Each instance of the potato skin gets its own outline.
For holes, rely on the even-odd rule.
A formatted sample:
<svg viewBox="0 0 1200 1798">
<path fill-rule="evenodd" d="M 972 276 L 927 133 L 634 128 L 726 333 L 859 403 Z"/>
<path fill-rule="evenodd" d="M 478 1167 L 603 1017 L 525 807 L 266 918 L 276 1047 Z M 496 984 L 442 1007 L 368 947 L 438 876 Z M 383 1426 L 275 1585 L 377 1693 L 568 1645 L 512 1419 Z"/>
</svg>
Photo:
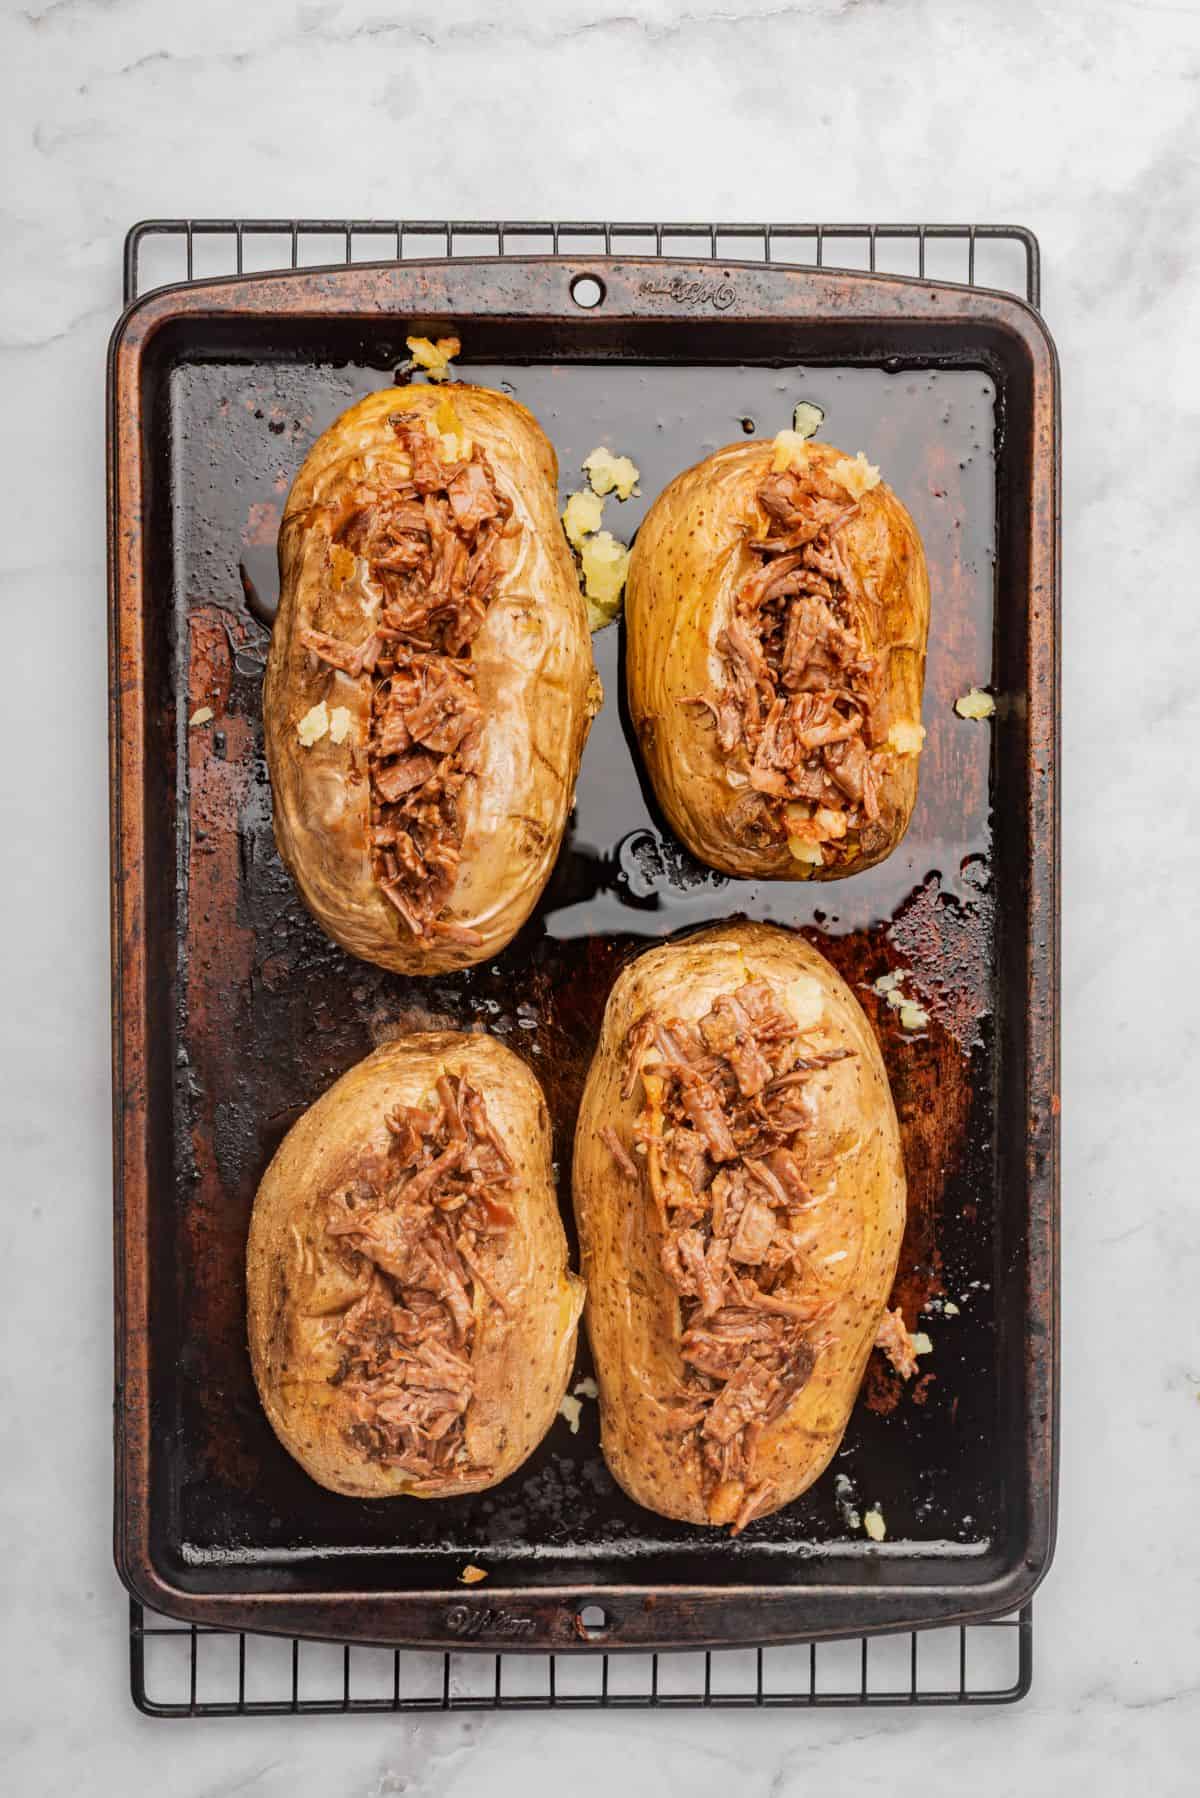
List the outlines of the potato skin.
<svg viewBox="0 0 1200 1798">
<path fill-rule="evenodd" d="M 589 727 L 601 701 L 582 595 L 557 513 L 557 463 L 552 447 L 532 415 L 507 395 L 458 383 L 446 389 L 423 385 L 376 392 L 346 411 L 311 448 L 289 494 L 279 538 L 280 597 L 264 688 L 264 723 L 278 850 L 319 924 L 350 953 L 399 973 L 436 973 L 486 960 L 502 950 L 529 916 L 557 858 Z M 332 519 L 350 487 L 399 453 L 388 419 L 395 414 L 432 415 L 447 394 L 471 437 L 486 450 L 498 483 L 523 525 L 482 629 L 471 648 L 471 664 L 486 720 L 478 772 L 468 783 L 464 805 L 463 860 L 444 916 L 481 933 L 479 945 L 412 937 L 374 881 L 368 845 L 369 794 L 367 752 L 370 682 L 321 666 L 300 641 L 302 628 L 316 626 L 355 644 L 368 636 L 379 607 L 357 573 L 338 587 L 330 566 Z M 306 749 L 297 738 L 297 723 L 319 700 L 351 710 L 353 729 L 339 746 L 328 735 Z"/>
<path fill-rule="evenodd" d="M 641 1102 L 639 1091 L 622 1098 L 626 1035 L 649 1008 L 690 1021 L 705 1015 L 715 998 L 755 978 L 765 979 L 800 1023 L 820 1018 L 814 1036 L 822 1048 L 849 1047 L 855 1054 L 811 1076 L 819 1137 L 832 1158 L 831 1190 L 820 1212 L 824 1227 L 815 1259 L 847 1249 L 849 1264 L 833 1313 L 820 1326 L 835 1339 L 820 1355 L 808 1383 L 759 1438 L 754 1475 L 777 1483 L 776 1510 L 804 1492 L 823 1472 L 842 1438 L 892 1285 L 905 1219 L 905 1178 L 895 1111 L 878 1046 L 861 1007 L 835 970 L 800 937 L 770 926 L 735 923 L 649 950 L 622 972 L 611 994 L 583 1099 L 574 1149 L 573 1191 L 587 1298 L 585 1317 L 600 1389 L 602 1450 L 616 1480 L 635 1501 L 665 1516 L 701 1525 L 712 1521 L 698 1469 L 681 1453 L 679 1436 L 664 1428 L 664 1416 L 683 1376 L 679 1302 L 659 1263 L 662 1230 L 644 1184 L 623 1176 L 598 1133 L 607 1124 L 628 1144 Z"/>
<path fill-rule="evenodd" d="M 887 838 L 871 852 L 859 851 L 820 870 L 795 861 L 785 840 L 759 845 L 744 842 L 730 819 L 740 793 L 727 783 L 727 763 L 705 708 L 683 702 L 711 692 L 719 681 L 718 639 L 730 620 L 737 591 L 757 563 L 745 540 L 764 518 L 754 493 L 773 463 L 770 441 L 729 445 L 680 475 L 657 498 L 639 530 L 632 553 L 626 593 L 626 679 L 630 713 L 651 783 L 672 828 L 699 860 L 730 875 L 779 879 L 837 879 L 885 860 L 903 837 L 916 800 L 919 757 L 896 755 L 880 784 L 881 821 Z M 930 591 L 923 548 L 911 516 L 883 482 L 862 496 L 859 514 L 840 529 L 838 542 L 861 585 L 877 594 L 879 605 L 856 607 L 854 622 L 869 652 L 886 659 L 883 699 L 878 714 L 881 738 L 899 720 L 920 723 Z M 843 453 L 824 443 L 808 443 L 808 456 L 818 468 L 837 462 Z"/>
<path fill-rule="evenodd" d="M 321 1218 L 326 1199 L 350 1176 L 364 1154 L 387 1147 L 385 1116 L 394 1106 L 425 1103 L 440 1073 L 465 1076 L 482 1095 L 491 1119 L 516 1165 L 518 1185 L 508 1197 L 518 1216 L 497 1259 L 496 1273 L 519 1298 L 507 1317 L 489 1305 L 472 1351 L 478 1391 L 467 1413 L 467 1440 L 475 1458 L 492 1463 L 493 1478 L 455 1478 L 412 1495 L 438 1498 L 493 1486 L 513 1472 L 542 1440 L 557 1414 L 572 1367 L 584 1286 L 567 1268 L 567 1246 L 553 1183 L 549 1118 L 540 1086 L 525 1064 L 498 1041 L 486 1035 L 429 1032 L 407 1035 L 378 1049 L 344 1075 L 295 1122 L 266 1171 L 254 1204 L 247 1247 L 248 1335 L 254 1375 L 264 1409 L 279 1439 L 320 1486 L 355 1497 L 395 1497 L 411 1492 L 412 1475 L 371 1462 L 345 1437 L 349 1405 L 342 1388 L 328 1383 L 342 1357 L 334 1338 L 343 1314 L 368 1288 L 370 1269 L 355 1277 L 328 1251 Z"/>
</svg>

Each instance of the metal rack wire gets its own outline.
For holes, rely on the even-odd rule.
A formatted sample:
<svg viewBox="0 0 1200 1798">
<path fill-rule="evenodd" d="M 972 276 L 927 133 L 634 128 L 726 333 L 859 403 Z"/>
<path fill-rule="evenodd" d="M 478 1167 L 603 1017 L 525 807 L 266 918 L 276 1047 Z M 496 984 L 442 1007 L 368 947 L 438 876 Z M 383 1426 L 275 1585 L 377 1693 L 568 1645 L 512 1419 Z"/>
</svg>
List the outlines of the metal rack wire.
<svg viewBox="0 0 1200 1798">
<path fill-rule="evenodd" d="M 131 1689 L 138 1709 L 155 1717 L 435 1713 L 470 1711 L 558 1710 L 801 1709 L 865 1706 L 961 1706 L 1012 1703 L 1028 1693 L 1032 1672 L 1032 1620 L 1029 1606 L 1015 1617 L 968 1626 L 770 1649 L 654 1654 L 515 1655 L 438 1653 L 372 1648 L 223 1631 L 169 1621 L 130 1601 Z"/>
<path fill-rule="evenodd" d="M 1040 254 L 1036 237 L 1022 226 L 990 224 L 775 223 L 770 224 L 284 219 L 177 219 L 143 221 L 128 233 L 125 250 L 125 297 L 127 304 L 152 287 L 196 278 L 311 266 L 460 255 L 649 255 L 747 259 L 925 277 L 1000 288 L 1040 305 Z"/>
<path fill-rule="evenodd" d="M 502 1655 L 378 1649 L 206 1628 L 169 1620 L 129 1600 L 131 1692 L 139 1711 L 157 1717 L 429 1713 L 514 1710 L 641 1710 L 995 1705 L 1019 1701 L 1032 1681 L 1032 1609 L 985 1623 L 783 1648 L 659 1654 Z M 1040 260 L 1037 239 L 1024 227 L 982 224 L 740 224 L 312 219 L 178 219 L 142 221 L 127 234 L 123 284 L 127 304 L 156 287 L 196 279 L 273 270 L 455 255 L 646 255 L 762 261 L 908 275 L 1001 289 L 1040 305 Z"/>
</svg>

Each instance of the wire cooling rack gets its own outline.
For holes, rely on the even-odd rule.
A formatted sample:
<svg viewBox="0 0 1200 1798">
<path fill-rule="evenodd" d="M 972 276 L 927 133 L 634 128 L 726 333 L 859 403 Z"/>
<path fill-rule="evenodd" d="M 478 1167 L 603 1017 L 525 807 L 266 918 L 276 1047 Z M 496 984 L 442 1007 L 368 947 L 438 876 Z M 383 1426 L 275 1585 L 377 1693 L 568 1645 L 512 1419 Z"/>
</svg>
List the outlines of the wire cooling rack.
<svg viewBox="0 0 1200 1798">
<path fill-rule="evenodd" d="M 159 285 L 200 278 L 313 266 L 445 256 L 580 254 L 681 256 L 775 261 L 835 269 L 857 269 L 999 288 L 1040 305 L 1040 259 L 1037 238 L 1022 226 L 987 224 L 766 224 L 284 219 L 179 219 L 142 221 L 128 233 L 125 250 L 125 302 Z"/>
<path fill-rule="evenodd" d="M 379 1649 L 218 1630 L 174 1622 L 130 1603 L 132 1693 L 139 1710 L 156 1717 L 412 1713 L 519 1710 L 638 1710 L 990 1705 L 1015 1702 L 1028 1692 L 1033 1668 L 1031 1608 L 1011 1618 L 973 1625 L 779 1648 L 632 1654 L 515 1655 Z"/>
<path fill-rule="evenodd" d="M 1029 1692 L 1032 1678 L 1032 1609 L 985 1623 L 777 1648 L 638 1654 L 509 1655 L 380 1649 L 214 1629 L 172 1621 L 129 1601 L 131 1691 L 139 1711 L 158 1717 L 367 1714 L 518 1710 L 637 1710 L 989 1705 L 1017 1702 Z M 1040 259 L 1037 238 L 1022 226 L 979 224 L 742 224 L 314 219 L 176 219 L 143 221 L 130 230 L 125 242 L 124 293 L 127 304 L 154 288 L 183 281 L 283 269 L 447 256 L 605 254 L 753 260 L 904 275 L 996 288 L 1040 305 Z"/>
</svg>

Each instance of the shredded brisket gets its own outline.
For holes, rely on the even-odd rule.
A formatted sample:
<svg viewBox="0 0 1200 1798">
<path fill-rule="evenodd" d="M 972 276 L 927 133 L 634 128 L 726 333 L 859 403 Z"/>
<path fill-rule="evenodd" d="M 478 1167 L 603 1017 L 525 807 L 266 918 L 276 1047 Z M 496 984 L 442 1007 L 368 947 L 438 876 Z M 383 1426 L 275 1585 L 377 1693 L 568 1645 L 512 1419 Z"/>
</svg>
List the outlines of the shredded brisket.
<svg viewBox="0 0 1200 1798">
<path fill-rule="evenodd" d="M 515 1184 L 511 1160 L 489 1120 L 482 1097 L 464 1078 L 443 1075 L 431 1108 L 399 1107 L 387 1118 L 391 1139 L 387 1156 L 364 1167 L 354 1182 L 333 1200 L 325 1231 L 350 1269 L 371 1268 L 368 1290 L 344 1315 L 336 1336 L 344 1355 L 332 1381 L 346 1392 L 352 1405 L 352 1439 L 367 1457 L 431 1483 L 452 1474 L 477 1476 L 487 1470 L 472 1463 L 466 1442 L 465 1417 L 476 1391 L 473 1355 L 479 1319 L 490 1303 L 506 1311 L 510 1301 L 498 1281 L 491 1246 L 516 1221 L 507 1199 Z"/>
<path fill-rule="evenodd" d="M 819 466 L 807 465 L 767 475 L 756 492 L 771 534 L 746 540 L 760 562 L 736 596 L 734 615 L 717 641 L 723 661 L 723 683 L 717 695 L 690 700 L 708 709 L 734 785 L 745 789 L 738 801 L 736 827 L 751 841 L 780 841 L 786 836 L 818 847 L 826 865 L 879 829 L 878 781 L 883 762 L 875 726 L 883 679 L 878 659 L 869 655 L 854 622 L 854 601 L 865 601 L 842 551 L 837 532 L 860 508 Z"/>
<path fill-rule="evenodd" d="M 495 593 L 500 542 L 516 528 L 511 501 L 499 492 L 488 458 L 479 446 L 449 462 L 421 419 L 394 417 L 391 424 L 410 461 L 410 479 L 388 489 L 361 489 L 341 509 L 332 542 L 365 561 L 370 581 L 383 593 L 377 625 L 362 643 L 352 646 L 313 628 L 302 631 L 302 641 L 319 659 L 355 678 L 367 675 L 372 681 L 369 746 L 371 855 L 375 879 L 407 928 L 421 940 L 441 935 L 474 944 L 478 934 L 441 917 L 457 877 L 462 847 L 461 795 L 477 766 L 483 719 L 469 655 Z"/>
<path fill-rule="evenodd" d="M 631 1155 L 610 1125 L 601 1133 L 624 1176 L 646 1181 L 662 1230 L 661 1261 L 667 1277 L 679 1296 L 684 1381 L 669 1398 L 669 1426 L 682 1436 L 684 1452 L 696 1453 L 709 1503 L 721 1489 L 735 1532 L 770 1505 L 776 1488 L 753 1477 L 757 1438 L 806 1384 L 825 1343 L 816 1332 L 832 1302 L 805 1259 L 804 1246 L 816 1201 L 801 1171 L 802 1139 L 813 1127 L 799 1090 L 811 1073 L 851 1052 L 815 1050 L 763 981 L 753 981 L 718 999 L 697 1025 L 648 1013 L 629 1034 L 627 1097 L 641 1080 L 643 1099 Z"/>
<path fill-rule="evenodd" d="M 885 1311 L 876 1338 L 874 1346 L 882 1350 L 895 1370 L 905 1380 L 912 1378 L 918 1372 L 918 1362 L 913 1338 L 905 1324 L 901 1307 Z"/>
</svg>

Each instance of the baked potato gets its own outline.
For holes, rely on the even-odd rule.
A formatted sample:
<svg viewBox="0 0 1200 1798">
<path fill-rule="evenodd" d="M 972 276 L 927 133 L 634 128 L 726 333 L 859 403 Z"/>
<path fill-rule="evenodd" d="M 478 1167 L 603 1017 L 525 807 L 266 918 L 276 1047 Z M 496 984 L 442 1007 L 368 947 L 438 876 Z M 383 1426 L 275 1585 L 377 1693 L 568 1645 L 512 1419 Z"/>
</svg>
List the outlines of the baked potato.
<svg viewBox="0 0 1200 1798">
<path fill-rule="evenodd" d="M 635 1501 L 669 1518 L 736 1529 L 791 1502 L 817 1479 L 839 1446 L 876 1336 L 896 1332 L 898 1313 L 883 1325 L 905 1220 L 905 1179 L 896 1115 L 877 1043 L 857 1001 L 834 969 L 800 937 L 771 926 L 742 924 L 714 929 L 643 953 L 616 980 L 586 1085 L 575 1142 L 573 1189 L 587 1299 L 585 1316 L 599 1383 L 603 1453 L 617 1481 Z"/>
<path fill-rule="evenodd" d="M 289 493 L 279 539 L 281 590 L 265 680 L 264 719 L 277 845 L 311 911 L 329 934 L 353 954 L 398 972 L 425 974 L 470 965 L 501 951 L 533 910 L 560 848 L 585 739 L 601 697 L 577 575 L 557 516 L 555 453 L 532 414 L 502 393 L 466 385 L 443 389 L 422 385 L 373 393 L 342 415 L 312 447 Z"/>
<path fill-rule="evenodd" d="M 785 431 L 774 441 L 727 446 L 676 478 L 655 501 L 636 537 L 626 586 L 628 706 L 650 780 L 672 828 L 698 859 L 728 874 L 751 877 L 836 879 L 866 868 L 890 855 L 907 828 L 916 795 L 930 589 L 921 541 L 908 511 L 867 462 Z"/>
<path fill-rule="evenodd" d="M 486 1034 L 415 1033 L 383 1046 L 344 1074 L 292 1127 L 269 1166 L 254 1203 L 247 1248 L 248 1334 L 254 1375 L 264 1409 L 280 1441 L 322 1487 L 358 1497 L 449 1497 L 490 1487 L 511 1474 L 537 1446 L 555 1418 L 572 1366 L 584 1287 L 568 1270 L 566 1242 L 553 1184 L 549 1119 L 538 1081 L 511 1051 Z"/>
</svg>

